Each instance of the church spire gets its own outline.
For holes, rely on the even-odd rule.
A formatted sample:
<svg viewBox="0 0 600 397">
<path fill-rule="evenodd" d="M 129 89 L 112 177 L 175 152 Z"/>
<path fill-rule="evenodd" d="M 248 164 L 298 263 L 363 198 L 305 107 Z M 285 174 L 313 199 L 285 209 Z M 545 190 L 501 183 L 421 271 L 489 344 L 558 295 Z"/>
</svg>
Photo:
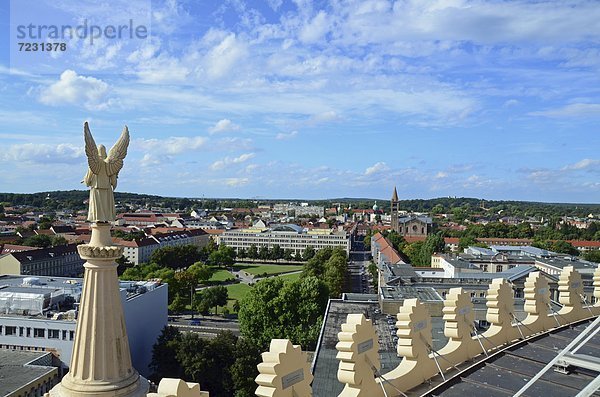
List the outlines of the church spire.
<svg viewBox="0 0 600 397">
<path fill-rule="evenodd" d="M 398 201 L 398 196 L 397 191 L 395 186 L 394 189 L 392 197 L 392 199 L 390 200 L 394 201 Z"/>
</svg>

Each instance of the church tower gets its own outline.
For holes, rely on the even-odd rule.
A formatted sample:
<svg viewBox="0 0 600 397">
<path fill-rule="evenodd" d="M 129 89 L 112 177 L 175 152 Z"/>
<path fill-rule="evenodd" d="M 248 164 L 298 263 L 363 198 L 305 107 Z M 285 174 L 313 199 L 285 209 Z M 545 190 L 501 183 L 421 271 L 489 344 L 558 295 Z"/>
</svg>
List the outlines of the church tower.
<svg viewBox="0 0 600 397">
<path fill-rule="evenodd" d="M 391 226 L 392 230 L 399 232 L 398 215 L 399 206 L 399 202 L 396 187 L 394 187 L 393 196 L 392 194 L 391 203 Z"/>
</svg>

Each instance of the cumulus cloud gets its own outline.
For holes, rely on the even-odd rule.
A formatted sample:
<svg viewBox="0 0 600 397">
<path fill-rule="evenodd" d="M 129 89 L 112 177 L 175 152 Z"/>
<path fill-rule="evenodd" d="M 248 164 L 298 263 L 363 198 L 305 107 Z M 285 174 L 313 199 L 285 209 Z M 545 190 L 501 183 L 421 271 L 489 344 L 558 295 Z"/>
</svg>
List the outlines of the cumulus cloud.
<svg viewBox="0 0 600 397">
<path fill-rule="evenodd" d="M 255 153 L 246 153 L 234 158 L 227 157 L 221 160 L 218 160 L 210 165 L 211 170 L 216 171 L 224 169 L 231 165 L 243 163 L 255 157 Z"/>
<path fill-rule="evenodd" d="M 278 140 L 286 140 L 291 139 L 297 136 L 298 135 L 298 131 L 293 131 L 289 133 L 278 133 L 275 138 Z"/>
<path fill-rule="evenodd" d="M 213 79 L 218 79 L 227 75 L 230 71 L 240 60 L 246 56 L 247 50 L 245 45 L 232 33 L 228 35 L 218 44 L 212 48 L 206 56 L 206 72 L 208 76 Z"/>
<path fill-rule="evenodd" d="M 576 163 L 567 165 L 562 168 L 562 170 L 567 171 L 583 170 L 592 169 L 600 169 L 600 160 L 598 159 L 582 159 L 582 160 Z"/>
<path fill-rule="evenodd" d="M 372 166 L 367 168 L 365 171 L 365 175 L 367 175 L 367 176 L 382 172 L 389 171 L 390 169 L 385 162 L 378 162 Z"/>
<path fill-rule="evenodd" d="M 554 118 L 584 117 L 596 116 L 600 116 L 600 104 L 580 103 L 574 103 L 558 108 L 553 109 L 549 109 L 541 111 L 530 112 L 529 114 L 535 116 L 542 116 Z"/>
<path fill-rule="evenodd" d="M 58 106 L 68 104 L 80 105 L 90 110 L 99 110 L 106 109 L 109 104 L 107 97 L 109 90 L 109 85 L 105 82 L 97 78 L 78 75 L 74 70 L 65 70 L 60 76 L 58 81 L 48 86 L 41 89 L 39 99 L 41 103 L 52 106 Z"/>
<path fill-rule="evenodd" d="M 240 126 L 232 122 L 231 120 L 227 119 L 220 119 L 214 126 L 209 129 L 209 132 L 212 134 L 231 131 L 235 131 L 240 129 Z"/>
<path fill-rule="evenodd" d="M 25 144 L 19 144 L 11 145 L 0 153 L 0 161 L 8 161 L 21 162 L 38 163 L 42 164 L 47 163 L 66 163 L 68 164 L 80 162 L 84 156 L 84 148 L 70 144 L 60 144 L 56 145 L 44 144 L 35 144 L 27 143 Z"/>
<path fill-rule="evenodd" d="M 194 137 L 170 137 L 163 139 L 145 139 L 143 138 L 136 140 L 136 145 L 143 150 L 156 152 L 162 154 L 173 155 L 182 153 L 188 151 L 196 150 L 204 147 L 207 142 L 207 138 L 199 136 Z"/>
</svg>

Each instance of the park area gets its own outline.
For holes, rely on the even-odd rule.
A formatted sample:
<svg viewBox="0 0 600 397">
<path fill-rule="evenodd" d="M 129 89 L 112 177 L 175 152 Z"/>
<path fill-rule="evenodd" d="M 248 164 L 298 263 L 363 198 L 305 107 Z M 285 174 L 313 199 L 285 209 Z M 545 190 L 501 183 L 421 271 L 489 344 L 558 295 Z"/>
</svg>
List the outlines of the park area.
<svg viewBox="0 0 600 397">
<path fill-rule="evenodd" d="M 230 312 L 235 312 L 233 308 L 235 301 L 241 301 L 252 288 L 251 286 L 245 283 L 238 283 L 226 285 L 227 281 L 235 280 L 237 276 L 229 270 L 236 272 L 243 271 L 259 279 L 263 277 L 279 277 L 287 281 L 294 281 L 299 279 L 301 274 L 302 266 L 298 265 L 271 264 L 253 263 L 237 263 L 231 268 L 227 269 L 219 268 L 215 268 L 212 276 L 209 281 L 220 284 L 222 283 L 227 288 L 228 294 L 228 300 L 227 307 Z M 224 308 L 219 306 L 219 313 Z"/>
</svg>

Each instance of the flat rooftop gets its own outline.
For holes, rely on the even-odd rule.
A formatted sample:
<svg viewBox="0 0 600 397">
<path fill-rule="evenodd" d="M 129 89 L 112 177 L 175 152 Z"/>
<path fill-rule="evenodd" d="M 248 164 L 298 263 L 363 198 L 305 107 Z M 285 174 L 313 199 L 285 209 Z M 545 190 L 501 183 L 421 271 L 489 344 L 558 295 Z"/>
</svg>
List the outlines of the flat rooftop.
<svg viewBox="0 0 600 397">
<path fill-rule="evenodd" d="M 433 287 L 429 286 L 386 286 L 380 288 L 380 292 L 385 300 L 403 300 L 417 298 L 422 302 L 440 301 L 440 304 L 443 300 L 441 296 L 437 293 Z"/>
<path fill-rule="evenodd" d="M 17 390 L 23 386 L 33 381 L 54 371 L 58 371 L 56 367 L 40 365 L 30 365 L 30 363 L 52 353 L 46 352 L 41 352 L 21 351 L 4 349 L 0 349 L 0 396 L 5 396 Z"/>
<path fill-rule="evenodd" d="M 313 397 L 327 397 L 336 396 L 343 390 L 343 384 L 337 380 L 337 373 L 339 362 L 336 358 L 337 352 L 335 348 L 338 341 L 337 335 L 341 330 L 341 325 L 346 322 L 347 315 L 351 313 L 361 313 L 373 321 L 378 336 L 379 346 L 379 354 L 381 362 L 381 372 L 385 374 L 395 368 L 400 362 L 402 358 L 397 355 L 395 342 L 393 341 L 396 331 L 394 327 L 396 318 L 375 312 L 379 307 L 377 302 L 364 302 L 337 300 L 330 300 L 328 311 L 325 318 L 322 338 L 315 352 L 313 389 Z M 443 333 L 443 322 L 441 317 L 432 317 L 433 345 L 436 350 L 447 344 L 447 339 Z M 390 325 L 388 320 L 392 322 Z"/>
</svg>

